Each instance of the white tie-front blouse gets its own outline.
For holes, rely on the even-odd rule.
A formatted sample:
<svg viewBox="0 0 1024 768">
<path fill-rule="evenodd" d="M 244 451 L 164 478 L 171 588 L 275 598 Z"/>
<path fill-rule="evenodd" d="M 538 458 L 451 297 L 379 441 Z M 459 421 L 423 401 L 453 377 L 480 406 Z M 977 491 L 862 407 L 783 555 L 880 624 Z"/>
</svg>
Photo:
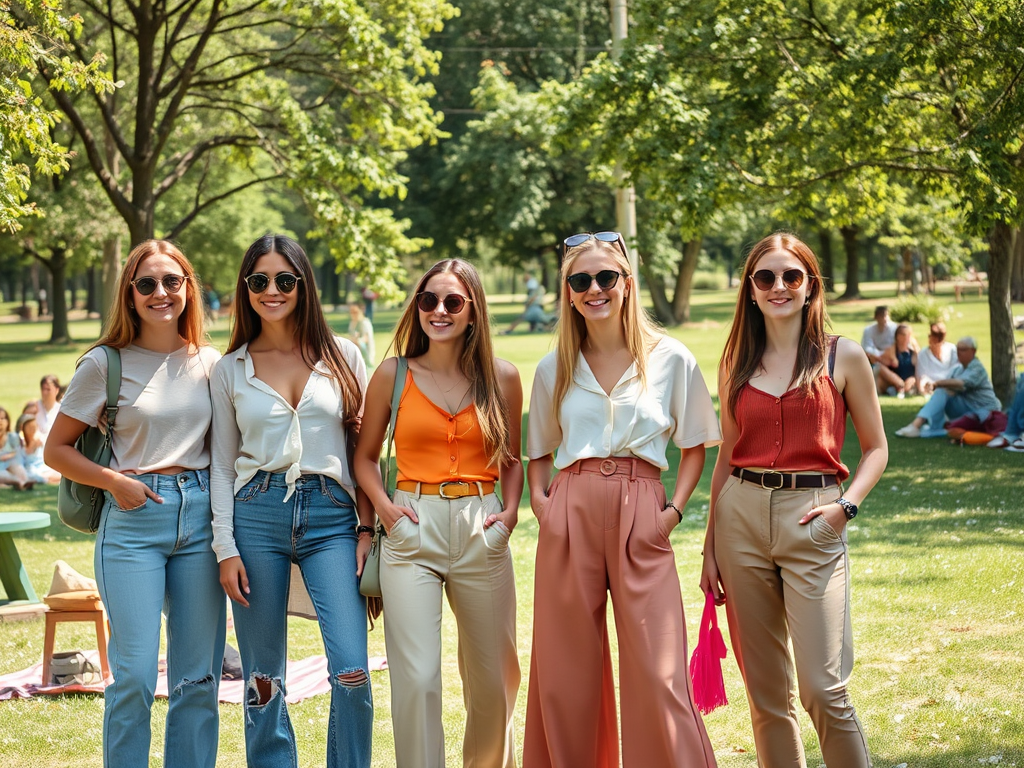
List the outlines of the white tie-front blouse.
<svg viewBox="0 0 1024 768">
<path fill-rule="evenodd" d="M 285 499 L 290 498 L 300 474 L 320 474 L 335 480 L 354 498 L 354 478 L 350 476 L 342 399 L 339 388 L 322 361 L 312 370 L 296 409 L 276 391 L 256 376 L 252 360 L 245 345 L 224 356 L 214 368 L 210 383 L 213 406 L 211 476 L 211 502 L 213 513 L 213 547 L 219 561 L 238 555 L 233 536 L 234 495 L 261 470 L 273 473 L 284 473 L 288 489 Z M 336 342 L 364 392 L 366 387 L 366 370 L 359 350 L 350 340 L 335 337 Z"/>
<path fill-rule="evenodd" d="M 708 389 L 694 357 L 682 343 L 665 335 L 650 352 L 647 363 L 647 383 L 643 387 L 635 363 L 629 367 L 609 395 L 604 392 L 583 355 L 579 355 L 573 384 L 568 391 L 559 410 L 560 422 L 554 418 L 552 407 L 557 363 L 555 352 L 549 354 L 538 364 L 531 396 L 527 446 L 529 459 L 537 459 L 557 451 L 554 466 L 562 470 L 582 458 L 637 457 L 663 469 L 668 469 L 666 450 L 670 437 L 680 449 L 722 443 L 720 427 Z"/>
</svg>

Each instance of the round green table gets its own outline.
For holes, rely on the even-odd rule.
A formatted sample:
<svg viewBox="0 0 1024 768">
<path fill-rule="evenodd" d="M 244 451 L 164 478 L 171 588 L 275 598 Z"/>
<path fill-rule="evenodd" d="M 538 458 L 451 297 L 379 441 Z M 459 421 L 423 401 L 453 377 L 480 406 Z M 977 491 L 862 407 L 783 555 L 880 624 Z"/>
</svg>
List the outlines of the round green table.
<svg viewBox="0 0 1024 768">
<path fill-rule="evenodd" d="M 13 538 L 13 533 L 49 527 L 51 520 L 49 514 L 41 512 L 15 512 L 13 513 L 0 513 L 0 578 L 8 599 L 0 599 L 0 606 L 14 603 L 23 604 L 35 604 L 40 602 L 22 562 Z"/>
</svg>

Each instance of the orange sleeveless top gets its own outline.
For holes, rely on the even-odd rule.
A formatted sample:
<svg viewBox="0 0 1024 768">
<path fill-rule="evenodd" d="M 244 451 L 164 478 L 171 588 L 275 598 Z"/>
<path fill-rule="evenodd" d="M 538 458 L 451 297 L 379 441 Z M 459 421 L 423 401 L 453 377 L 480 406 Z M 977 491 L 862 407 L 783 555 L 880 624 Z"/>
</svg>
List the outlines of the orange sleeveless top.
<svg viewBox="0 0 1024 768">
<path fill-rule="evenodd" d="M 396 423 L 394 444 L 398 471 L 396 479 L 435 484 L 458 479 L 462 480 L 487 482 L 499 479 L 498 467 L 489 463 L 475 409 L 472 403 L 457 414 L 451 415 L 428 399 L 417 387 L 411 371 L 409 371 L 400 401 Z"/>
<path fill-rule="evenodd" d="M 730 462 L 733 467 L 770 469 L 792 472 L 817 472 L 837 475 L 841 483 L 851 474 L 840 456 L 845 437 L 847 410 L 844 398 L 827 374 L 815 381 L 810 395 L 805 395 L 795 388 L 778 397 L 746 384 L 740 392 L 735 411 L 739 435 Z"/>
</svg>

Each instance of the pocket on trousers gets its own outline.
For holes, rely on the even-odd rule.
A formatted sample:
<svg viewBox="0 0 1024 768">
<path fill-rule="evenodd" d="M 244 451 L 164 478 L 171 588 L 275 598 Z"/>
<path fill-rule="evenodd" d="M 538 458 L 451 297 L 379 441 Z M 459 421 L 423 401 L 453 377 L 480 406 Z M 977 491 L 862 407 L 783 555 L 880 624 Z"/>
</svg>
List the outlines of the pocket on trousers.
<svg viewBox="0 0 1024 768">
<path fill-rule="evenodd" d="M 824 517 L 823 515 L 818 515 L 810 521 L 810 537 L 813 542 L 820 546 L 830 546 L 838 543 L 842 545 L 842 539 L 839 533 L 836 532 Z"/>
<path fill-rule="evenodd" d="M 328 482 L 325 486 L 325 495 L 334 506 L 340 508 L 354 508 L 354 504 L 351 498 L 348 494 L 340 485 L 336 485 L 332 488 L 333 482 Z"/>
<path fill-rule="evenodd" d="M 419 547 L 419 526 L 406 515 L 402 515 L 391 528 L 384 540 L 384 548 L 399 553 L 407 553 L 417 551 Z"/>
<path fill-rule="evenodd" d="M 511 532 L 504 523 L 499 520 L 492 524 L 489 528 L 485 528 L 483 532 L 485 541 L 490 549 L 504 550 L 508 548 Z"/>
<path fill-rule="evenodd" d="M 234 495 L 235 501 L 244 503 L 250 501 L 259 493 L 262 486 L 262 482 L 255 479 L 250 481 Z"/>
<path fill-rule="evenodd" d="M 108 491 L 103 491 L 104 495 L 110 511 L 124 513 L 126 514 L 138 512 L 143 509 L 150 500 L 148 495 L 140 505 L 127 509 L 121 508 L 112 494 Z"/>
</svg>

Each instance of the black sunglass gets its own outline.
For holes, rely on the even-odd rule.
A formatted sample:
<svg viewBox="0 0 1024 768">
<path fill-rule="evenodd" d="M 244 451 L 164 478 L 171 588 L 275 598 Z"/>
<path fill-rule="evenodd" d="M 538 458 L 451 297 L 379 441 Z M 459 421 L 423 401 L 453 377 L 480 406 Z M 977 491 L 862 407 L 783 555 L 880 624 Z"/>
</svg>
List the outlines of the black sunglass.
<svg viewBox="0 0 1024 768">
<path fill-rule="evenodd" d="M 583 293 L 590 289 L 592 283 L 596 280 L 598 287 L 602 290 L 609 290 L 615 286 L 620 276 L 628 278 L 628 274 L 613 270 L 603 270 L 594 275 L 582 272 L 569 275 L 566 280 L 572 290 L 577 293 Z"/>
<path fill-rule="evenodd" d="M 281 292 L 286 294 L 290 293 L 295 289 L 297 282 L 302 277 L 286 272 L 281 272 L 275 275 L 273 279 L 277 287 Z M 256 294 L 260 294 L 268 289 L 270 282 L 270 277 L 263 273 L 253 273 L 244 279 L 250 291 Z"/>
<path fill-rule="evenodd" d="M 132 280 L 131 283 L 142 296 L 150 296 L 156 289 L 158 282 L 162 283 L 167 293 L 177 293 L 187 278 L 181 275 L 167 274 L 158 280 L 153 277 L 145 277 Z"/>
<path fill-rule="evenodd" d="M 795 268 L 785 270 L 780 273 L 776 273 L 770 270 L 765 269 L 757 271 L 750 276 L 757 288 L 766 292 L 772 290 L 776 284 L 777 278 L 781 275 L 784 284 L 787 289 L 794 290 L 803 285 L 804 279 L 813 277 L 799 269 Z"/>
<path fill-rule="evenodd" d="M 462 312 L 467 304 L 472 300 L 457 293 L 448 294 L 442 301 L 434 292 L 422 292 L 416 295 L 417 308 L 424 312 L 432 312 L 436 310 L 439 304 L 443 304 L 447 313 L 451 315 L 456 315 Z"/>
</svg>

